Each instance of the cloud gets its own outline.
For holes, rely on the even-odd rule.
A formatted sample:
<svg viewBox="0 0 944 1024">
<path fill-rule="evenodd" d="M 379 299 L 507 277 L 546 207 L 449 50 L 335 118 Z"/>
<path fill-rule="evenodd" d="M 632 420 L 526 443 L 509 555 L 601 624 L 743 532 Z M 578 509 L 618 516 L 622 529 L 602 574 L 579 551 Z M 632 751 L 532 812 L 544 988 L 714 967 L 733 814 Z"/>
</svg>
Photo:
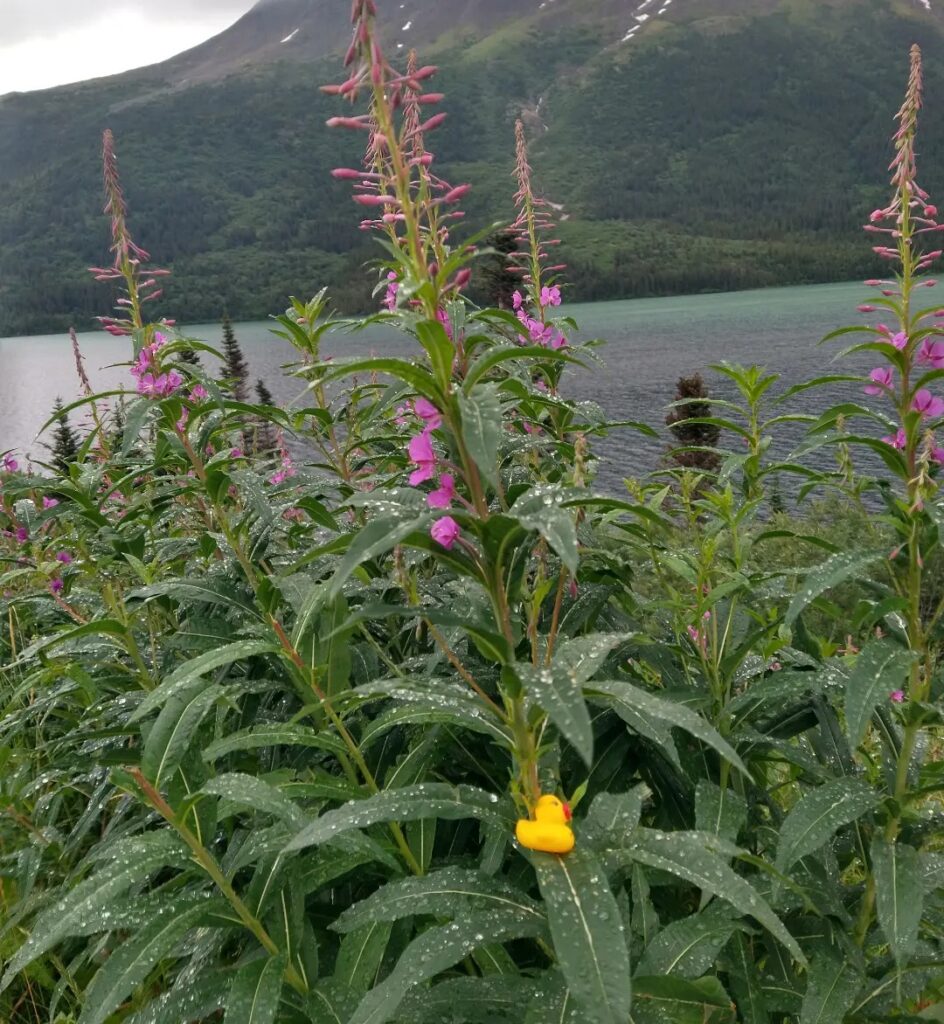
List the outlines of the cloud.
<svg viewBox="0 0 944 1024">
<path fill-rule="evenodd" d="M 220 16 L 236 18 L 252 6 L 252 0 L 2 0 L 0 14 L 0 52 L 17 44 L 80 29 L 115 16 L 135 15 L 143 17 L 155 24 L 183 21 L 192 18 L 198 21 L 217 20 Z"/>
<path fill-rule="evenodd" d="M 198 14 L 194 0 L 99 0 L 0 0 L 0 23 L 4 32 L 0 44 L 0 96 L 13 91 L 28 91 L 110 75 L 160 62 L 188 49 L 218 33 L 251 7 L 253 0 L 199 0 Z M 13 32 L 7 32 L 7 21 L 12 21 Z M 12 19 L 8 17 L 8 3 L 12 3 Z M 34 29 L 37 21 L 43 21 L 38 32 Z"/>
</svg>

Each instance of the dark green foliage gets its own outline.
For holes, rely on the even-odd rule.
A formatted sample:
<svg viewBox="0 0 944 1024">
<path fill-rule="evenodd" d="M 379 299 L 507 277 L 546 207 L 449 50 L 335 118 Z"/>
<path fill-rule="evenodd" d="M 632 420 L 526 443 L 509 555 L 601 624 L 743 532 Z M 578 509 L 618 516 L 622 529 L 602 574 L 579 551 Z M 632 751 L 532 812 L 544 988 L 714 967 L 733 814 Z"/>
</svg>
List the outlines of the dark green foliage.
<svg viewBox="0 0 944 1024">
<path fill-rule="evenodd" d="M 52 434 L 52 443 L 45 446 L 52 457 L 52 463 L 61 474 L 68 475 L 69 468 L 77 459 L 81 445 L 81 439 L 78 433 L 71 425 L 68 415 L 64 410 L 64 404 L 60 396 L 54 402 L 53 414 L 55 425 Z"/>
</svg>

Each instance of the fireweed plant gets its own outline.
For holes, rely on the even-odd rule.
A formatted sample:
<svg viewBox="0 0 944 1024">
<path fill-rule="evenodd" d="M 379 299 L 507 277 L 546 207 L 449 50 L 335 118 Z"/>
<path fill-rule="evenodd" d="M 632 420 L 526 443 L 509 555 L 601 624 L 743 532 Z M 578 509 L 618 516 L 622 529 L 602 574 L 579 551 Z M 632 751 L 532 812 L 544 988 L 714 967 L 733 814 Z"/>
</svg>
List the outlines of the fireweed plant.
<svg viewBox="0 0 944 1024">
<path fill-rule="evenodd" d="M 7 452 L 0 471 L 0 647 L 0 1020 L 15 1022 L 167 1024 L 222 1019 L 229 1024 L 761 1022 L 815 1024 L 926 1020 L 944 998 L 944 925 L 938 656 L 942 599 L 931 584 L 939 528 L 935 310 L 912 309 L 936 212 L 914 181 L 914 136 L 921 89 L 918 53 L 896 140 L 895 199 L 873 219 L 899 263 L 873 304 L 890 321 L 865 343 L 884 363 L 864 384 L 877 406 L 848 402 L 815 418 L 795 460 L 771 461 L 770 438 L 791 416 L 775 377 L 756 368 L 720 367 L 736 391 L 708 418 L 739 444 L 706 463 L 719 469 L 632 484 L 626 501 L 594 494 L 591 440 L 608 426 L 593 408 L 566 400 L 566 373 L 588 353 L 567 341 L 552 226 L 533 185 L 524 130 L 517 128 L 518 290 L 512 311 L 476 309 L 464 297 L 480 238 L 455 238 L 464 188 L 441 180 L 428 144 L 445 116 L 415 57 L 398 73 L 379 47 L 374 0 L 355 0 L 346 80 L 328 91 L 359 105 L 332 123 L 365 136 L 365 166 L 339 170 L 382 248 L 376 314 L 357 324 L 332 320 L 328 295 L 293 301 L 274 329 L 294 345 L 300 398 L 287 409 L 243 403 L 185 350 L 213 362 L 212 349 L 143 314 L 158 282 L 130 237 L 110 136 L 104 154 L 115 264 L 97 272 L 122 286 L 119 314 L 104 326 L 132 344 L 120 418 L 89 392 L 101 413 L 69 473 L 38 477 Z M 851 507 L 848 545 L 762 515 L 771 480 L 795 473 L 802 493 L 835 492 Z M 380 322 L 417 340 L 415 358 L 325 359 L 324 334 Z M 516 823 L 573 830 L 574 850 L 561 856 L 517 843 Z M 829 444 L 842 453 L 834 474 L 804 467 L 802 451 Z M 855 446 L 879 453 L 889 473 L 876 481 L 855 473 Z M 847 430 L 858 417 L 881 424 L 872 436 Z M 878 516 L 859 498 L 871 489 L 886 502 Z M 768 554 L 789 542 L 802 560 Z"/>
</svg>

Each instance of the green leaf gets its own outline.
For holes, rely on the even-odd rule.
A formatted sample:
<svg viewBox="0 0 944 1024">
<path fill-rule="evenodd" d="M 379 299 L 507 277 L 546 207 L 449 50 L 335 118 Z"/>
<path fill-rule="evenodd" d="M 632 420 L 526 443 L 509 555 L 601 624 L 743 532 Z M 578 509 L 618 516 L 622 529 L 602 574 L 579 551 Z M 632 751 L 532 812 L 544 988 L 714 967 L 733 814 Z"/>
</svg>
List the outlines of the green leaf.
<svg viewBox="0 0 944 1024">
<path fill-rule="evenodd" d="M 728 971 L 729 983 L 744 1024 L 769 1024 L 768 1008 L 761 981 L 759 966 L 759 958 L 755 953 L 752 940 L 743 934 L 738 934 L 731 945 L 731 954 L 733 961 Z"/>
<path fill-rule="evenodd" d="M 878 795 L 863 779 L 843 777 L 831 781 L 805 794 L 791 809 L 782 823 L 777 847 L 776 868 L 785 875 L 798 860 L 817 850 L 829 840 L 838 829 L 872 810 L 878 802 Z"/>
<path fill-rule="evenodd" d="M 347 754 L 347 748 L 343 742 L 329 733 L 318 732 L 307 726 L 286 724 L 275 724 L 256 727 L 233 733 L 209 744 L 203 751 L 203 758 L 207 761 L 214 761 L 234 751 L 282 746 L 307 746 L 339 754 Z"/>
<path fill-rule="evenodd" d="M 269 653 L 279 653 L 280 649 L 271 642 L 255 640 L 241 640 L 209 651 L 183 664 L 161 682 L 159 686 L 149 693 L 137 708 L 131 718 L 132 722 L 137 721 L 165 703 L 169 698 L 187 689 L 194 680 L 200 678 L 217 669 L 240 660 Z"/>
<path fill-rule="evenodd" d="M 730 999 L 716 978 L 710 977 L 693 982 L 671 977 L 637 977 L 635 981 L 636 993 L 632 1017 L 633 1024 L 733 1024 L 735 1019 L 734 1009 Z"/>
<path fill-rule="evenodd" d="M 712 748 L 745 775 L 749 776 L 747 769 L 736 752 L 706 720 L 685 705 L 661 698 L 622 680 L 594 680 L 585 687 L 591 699 L 598 694 L 607 698 L 607 703 L 631 725 L 639 713 L 667 722 L 686 731 Z M 630 718 L 623 715 L 624 709 L 630 713 Z"/>
<path fill-rule="evenodd" d="M 359 927 L 345 936 L 339 951 L 333 978 L 334 982 L 360 998 L 374 986 L 379 971 L 391 937 L 392 926 L 390 922 L 376 920 Z"/>
<path fill-rule="evenodd" d="M 498 459 L 502 436 L 502 412 L 497 384 L 484 384 L 470 394 L 459 392 L 458 399 L 462 423 L 462 437 L 469 454 L 486 480 L 494 486 L 498 483 Z"/>
<path fill-rule="evenodd" d="M 862 742 L 875 707 L 887 699 L 892 692 L 900 687 L 917 655 L 889 638 L 883 638 L 869 642 L 858 656 L 846 684 L 845 693 L 845 707 L 847 734 L 852 747 L 856 747 Z"/>
<path fill-rule="evenodd" d="M 699 978 L 713 967 L 719 954 L 740 925 L 732 919 L 730 909 L 720 904 L 712 904 L 700 913 L 676 920 L 660 931 L 647 947 L 635 970 L 637 976 L 672 975 L 691 980 Z"/>
<path fill-rule="evenodd" d="M 650 790 L 642 783 L 629 792 L 617 794 L 600 793 L 592 801 L 584 826 L 589 831 L 601 837 L 601 842 L 614 843 L 618 846 L 628 841 L 639 824 L 642 812 L 643 802 Z"/>
<path fill-rule="evenodd" d="M 214 703 L 224 692 L 221 686 L 198 679 L 186 689 L 177 692 L 167 700 L 147 737 L 142 754 L 141 769 L 157 788 L 179 764 L 185 755 L 195 732 Z"/>
<path fill-rule="evenodd" d="M 383 1024 L 391 1018 L 410 989 L 448 969 L 481 946 L 524 938 L 535 938 L 545 935 L 545 924 L 536 920 L 532 914 L 521 916 L 515 911 L 504 909 L 469 916 L 441 927 L 431 928 L 410 943 L 387 978 L 366 995 L 347 1024 Z"/>
<path fill-rule="evenodd" d="M 116 843 L 109 854 L 113 859 L 93 875 L 69 890 L 65 896 L 40 915 L 31 926 L 27 939 L 12 956 L 0 981 L 0 993 L 7 987 L 19 971 L 71 934 L 108 930 L 114 902 L 134 884 L 142 883 L 158 868 L 183 861 L 181 843 L 169 833 L 151 833 L 132 842 Z"/>
<path fill-rule="evenodd" d="M 916 949 L 923 908 L 924 887 L 918 850 L 899 841 L 889 842 L 879 835 L 875 835 L 871 848 L 872 867 L 876 890 L 876 913 L 883 933 L 899 966 L 904 966 Z"/>
<path fill-rule="evenodd" d="M 634 634 L 627 633 L 611 634 L 599 633 L 563 639 L 555 650 L 553 658 L 554 663 L 566 666 L 580 685 L 587 683 L 603 664 L 614 649 L 633 638 Z"/>
<path fill-rule="evenodd" d="M 365 924 L 377 921 L 393 921 L 419 913 L 443 917 L 459 917 L 471 911 L 511 909 L 523 915 L 530 913 L 540 920 L 546 919 L 540 906 L 512 885 L 496 877 L 457 867 L 448 867 L 426 876 L 393 881 L 377 890 L 371 896 L 346 909 L 331 927 L 339 932 L 348 932 Z"/>
<path fill-rule="evenodd" d="M 203 786 L 201 792 L 223 798 L 228 801 L 243 806 L 250 807 L 257 811 L 280 818 L 297 829 L 306 823 L 306 816 L 297 805 L 276 787 L 255 776 L 241 773 L 227 773 L 208 780 Z"/>
<path fill-rule="evenodd" d="M 509 512 L 525 529 L 538 532 L 572 573 L 576 573 L 579 561 L 577 532 L 572 514 L 560 506 L 566 495 L 558 486 L 540 485 L 532 488 L 515 501 Z"/>
<path fill-rule="evenodd" d="M 253 961 L 240 968 L 234 980 L 227 999 L 223 1024 L 274 1024 L 278 1011 L 286 960 L 283 955 Z"/>
<path fill-rule="evenodd" d="M 807 606 L 823 593 L 853 577 L 858 576 L 864 568 L 887 557 L 887 551 L 864 553 L 844 551 L 832 556 L 807 574 L 799 591 L 792 600 L 785 616 L 785 624 L 790 627 Z"/>
<path fill-rule="evenodd" d="M 375 518 L 356 533 L 334 574 L 323 591 L 324 601 L 333 600 L 340 592 L 344 584 L 359 565 L 389 551 L 412 533 L 422 528 L 428 521 L 428 515 L 415 516 L 404 510 Z"/>
<path fill-rule="evenodd" d="M 748 810 L 745 799 L 731 789 L 722 789 L 710 780 L 702 779 L 696 784 L 695 801 L 696 829 L 705 832 L 716 835 L 731 842 L 736 842 L 738 834 L 746 823 Z"/>
<path fill-rule="evenodd" d="M 799 945 L 767 903 L 747 880 L 740 876 L 720 857 L 706 847 L 706 837 L 700 833 L 682 832 L 666 833 L 643 828 L 637 831 L 626 850 L 612 851 L 609 856 L 621 863 L 637 862 L 659 869 L 686 880 L 732 905 L 742 914 L 752 916 L 766 928 L 802 963 L 805 959 Z"/>
<path fill-rule="evenodd" d="M 821 950 L 812 958 L 808 976 L 807 987 L 800 1012 L 800 1024 L 843 1024 L 846 1015 L 851 1008 L 862 985 L 862 978 L 855 966 L 846 958 L 835 952 Z"/>
<path fill-rule="evenodd" d="M 547 714 L 563 735 L 573 746 L 588 767 L 592 767 L 593 753 L 593 731 L 589 712 L 576 674 L 564 664 L 555 663 L 548 667 L 536 668 L 530 664 L 519 663 L 514 666 L 515 673 L 527 693 Z"/>
<path fill-rule="evenodd" d="M 150 921 L 131 938 L 118 944 L 93 979 L 83 997 L 84 1008 L 78 1024 L 102 1024 L 147 977 L 157 962 L 174 955 L 182 955 L 178 948 L 182 939 L 206 914 L 211 904 L 204 896 L 195 897 L 191 896 L 167 900 L 160 904 Z"/>
<path fill-rule="evenodd" d="M 517 973 L 509 975 L 492 975 L 485 977 L 470 977 L 449 979 L 426 990 L 413 993 L 407 998 L 399 1013 L 400 1019 L 415 1024 L 443 1024 L 454 1019 L 456 1011 L 460 1012 L 463 1024 L 519 1024 L 521 1017 L 521 1009 L 534 996 L 535 984 L 533 980 Z"/>
<path fill-rule="evenodd" d="M 567 856 L 536 853 L 531 857 L 546 907 L 556 956 L 569 988 L 581 1011 L 581 1020 L 587 1024 L 625 1024 L 631 1003 L 630 963 L 620 912 L 601 866 L 591 851 L 579 848 Z"/>
<path fill-rule="evenodd" d="M 452 820 L 474 817 L 486 823 L 510 830 L 514 828 L 514 817 L 507 802 L 500 802 L 498 797 L 483 790 L 469 786 L 453 786 L 443 783 L 421 783 L 416 785 L 383 791 L 364 800 L 328 812 L 297 834 L 285 848 L 287 852 L 323 843 L 348 830 L 364 828 L 379 822 L 397 821 L 402 822 L 424 818 L 435 817 Z"/>
<path fill-rule="evenodd" d="M 455 347 L 442 324 L 437 321 L 424 321 L 416 325 L 417 338 L 429 356 L 436 380 L 440 387 L 447 388 L 452 377 L 452 372 L 455 355 Z"/>
</svg>

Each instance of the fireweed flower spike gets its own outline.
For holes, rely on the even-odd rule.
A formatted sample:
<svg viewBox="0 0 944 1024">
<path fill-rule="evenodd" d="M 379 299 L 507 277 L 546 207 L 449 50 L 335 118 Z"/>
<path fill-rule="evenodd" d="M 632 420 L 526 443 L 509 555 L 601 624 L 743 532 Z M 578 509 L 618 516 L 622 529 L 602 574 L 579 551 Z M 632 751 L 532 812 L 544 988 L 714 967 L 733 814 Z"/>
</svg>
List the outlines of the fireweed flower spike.
<svg viewBox="0 0 944 1024">
<path fill-rule="evenodd" d="M 518 215 L 512 227 L 520 248 L 509 259 L 510 269 L 521 275 L 527 295 L 518 290 L 513 295 L 513 307 L 517 317 L 526 330 L 532 344 L 558 349 L 566 345 L 566 340 L 560 332 L 547 322 L 547 309 L 561 305 L 560 287 L 544 281 L 544 276 L 548 271 L 546 246 L 559 244 L 557 239 L 547 240 L 546 235 L 554 230 L 548 202 L 535 196 L 523 122 L 519 120 L 516 124 L 516 161 L 515 174 L 518 186 L 515 198 Z M 531 316 L 528 306 L 536 308 L 537 316 Z M 558 265 L 555 270 L 563 269 L 563 265 Z"/>
<path fill-rule="evenodd" d="M 926 421 L 944 415 L 944 401 L 925 387 L 915 389 L 914 377 L 922 375 L 918 367 L 944 368 L 944 343 L 933 336 L 944 333 L 937 325 L 927 328 L 923 322 L 933 316 L 934 311 L 914 318 L 911 307 L 914 289 L 934 285 L 934 281 L 917 279 L 941 254 L 941 250 L 922 252 L 918 244 L 923 233 L 941 231 L 937 207 L 930 202 L 928 193 L 918 184 L 915 151 L 918 115 L 922 105 L 922 67 L 920 50 L 916 45 L 911 52 L 911 66 L 905 99 L 896 116 L 898 127 L 894 136 L 895 156 L 890 165 L 893 194 L 888 206 L 871 212 L 866 231 L 887 235 L 890 245 L 874 247 L 879 255 L 900 265 L 897 274 L 885 280 L 873 279 L 866 284 L 882 289 L 884 307 L 897 314 L 897 325 L 877 324 L 874 329 L 879 339 L 896 350 L 888 359 L 902 370 L 898 379 L 890 367 L 873 369 L 865 393 L 885 396 L 895 404 L 901 427 L 882 440 L 904 453 L 909 490 L 909 506 L 918 507 L 922 498 L 915 489 L 926 486 L 928 478 L 918 463 L 925 460 L 936 461 L 934 436 L 926 433 Z M 911 341 L 917 331 L 927 332 L 918 346 Z M 875 306 L 863 306 L 863 311 L 873 311 Z"/>
<path fill-rule="evenodd" d="M 158 299 L 163 292 L 158 285 L 159 279 L 169 274 L 169 270 L 145 268 L 150 255 L 133 241 L 127 222 L 127 207 L 121 187 L 112 131 L 106 130 L 103 136 L 103 173 L 106 202 L 104 210 L 111 220 L 113 264 L 108 268 L 94 267 L 89 269 L 97 281 L 122 281 L 124 294 L 118 301 L 119 317 L 97 317 L 104 330 L 115 336 L 127 336 L 144 327 L 142 308 L 143 303 Z"/>
<path fill-rule="evenodd" d="M 433 319 L 448 298 L 456 296 L 469 280 L 460 267 L 448 281 L 440 271 L 450 254 L 444 221 L 463 215 L 451 207 L 466 194 L 467 186 L 454 187 L 432 172 L 433 157 L 425 147 L 424 137 L 441 125 L 447 114 L 430 111 L 443 97 L 438 93 L 424 93 L 424 84 L 438 69 L 429 66 L 417 67 L 414 56 L 405 74 L 397 72 L 385 58 L 375 31 L 376 7 L 372 0 L 354 0 L 352 7 L 353 36 L 345 61 L 349 77 L 342 83 L 324 87 L 324 91 L 356 102 L 362 90 L 370 91 L 371 101 L 370 113 L 330 119 L 329 126 L 368 131 L 369 140 L 365 171 L 339 167 L 332 172 L 335 178 L 354 182 L 354 201 L 376 215 L 361 226 L 380 230 L 399 249 L 403 272 L 397 274 L 397 285 L 432 285 L 417 291 L 417 302 L 427 319 Z M 392 284 L 388 284 L 385 306 L 393 308 Z"/>
</svg>

